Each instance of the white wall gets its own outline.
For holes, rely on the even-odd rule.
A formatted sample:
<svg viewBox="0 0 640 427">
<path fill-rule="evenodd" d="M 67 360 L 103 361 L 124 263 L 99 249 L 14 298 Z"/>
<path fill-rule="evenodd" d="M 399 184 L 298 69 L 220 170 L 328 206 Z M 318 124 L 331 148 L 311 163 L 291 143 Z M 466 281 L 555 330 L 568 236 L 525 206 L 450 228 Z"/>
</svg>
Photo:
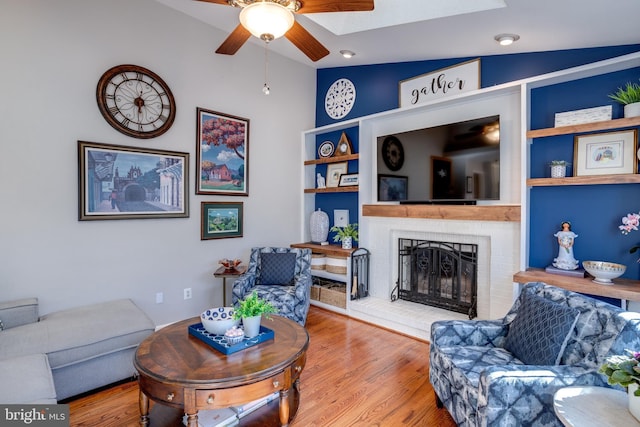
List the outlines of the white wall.
<svg viewBox="0 0 640 427">
<path fill-rule="evenodd" d="M 40 299 L 41 313 L 121 297 L 133 298 L 159 325 L 199 314 L 205 308 L 222 304 L 222 281 L 211 276 L 219 259 L 239 257 L 246 261 L 252 245 L 288 245 L 299 237 L 302 185 L 298 180 L 301 154 L 300 131 L 314 126 L 315 70 L 275 54 L 269 56 L 271 95 L 262 95 L 264 50 L 249 42 L 234 56 L 215 55 L 214 51 L 227 34 L 150 0 L 115 0 L 103 1 L 71 0 L 0 0 L 0 147 L 0 194 L 2 202 L 0 221 L 0 300 L 34 296 Z M 190 152 L 189 200 L 191 217 L 184 219 L 149 219 L 78 222 L 77 140 Z M 97 81 L 109 67 L 127 63 L 143 66 L 160 75 L 170 87 L 177 103 L 177 115 L 171 130 L 158 138 L 144 140 L 128 137 L 111 128 L 99 113 L 95 97 Z M 249 159 L 249 197 L 195 196 L 196 106 L 250 119 Z M 244 238 L 200 241 L 200 203 L 204 201 L 244 201 Z M 184 302 L 182 295 L 184 288 L 192 287 L 193 298 Z M 164 304 L 155 304 L 155 292 L 164 292 Z"/>
</svg>

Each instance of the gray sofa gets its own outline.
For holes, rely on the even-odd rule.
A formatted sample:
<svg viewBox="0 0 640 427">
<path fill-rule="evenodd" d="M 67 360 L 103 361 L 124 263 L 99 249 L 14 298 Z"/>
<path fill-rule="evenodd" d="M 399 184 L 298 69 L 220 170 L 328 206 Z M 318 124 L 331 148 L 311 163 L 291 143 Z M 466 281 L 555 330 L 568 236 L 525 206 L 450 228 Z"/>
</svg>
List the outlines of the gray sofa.
<svg viewBox="0 0 640 427">
<path fill-rule="evenodd" d="M 444 405 L 458 425 L 464 427 L 487 426 L 562 426 L 553 410 L 553 396 L 558 389 L 567 386 L 591 385 L 609 387 L 603 374 L 598 373 L 599 366 L 611 355 L 624 354 L 626 349 L 640 350 L 640 313 L 628 312 L 590 297 L 541 283 L 529 283 L 523 287 L 521 294 L 505 317 L 497 320 L 440 321 L 432 323 L 430 353 L 430 379 L 436 394 L 436 404 Z"/>
<path fill-rule="evenodd" d="M 36 297 L 0 303 L 0 385 L 0 403 L 52 403 L 134 376 L 133 355 L 139 343 L 156 329 L 152 320 L 129 299 L 123 299 L 58 311 L 40 317 Z"/>
</svg>

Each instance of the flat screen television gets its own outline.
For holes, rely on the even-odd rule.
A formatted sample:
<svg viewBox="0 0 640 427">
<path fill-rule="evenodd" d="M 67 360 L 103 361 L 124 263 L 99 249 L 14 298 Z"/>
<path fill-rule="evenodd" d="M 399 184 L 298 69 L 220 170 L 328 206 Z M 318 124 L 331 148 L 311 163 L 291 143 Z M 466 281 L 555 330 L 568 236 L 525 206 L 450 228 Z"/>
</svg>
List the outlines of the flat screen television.
<svg viewBox="0 0 640 427">
<path fill-rule="evenodd" d="M 378 201 L 398 201 L 402 203 L 473 204 L 477 201 L 486 200 L 500 200 L 500 115 L 479 118 L 377 137 L 377 147 Z"/>
</svg>

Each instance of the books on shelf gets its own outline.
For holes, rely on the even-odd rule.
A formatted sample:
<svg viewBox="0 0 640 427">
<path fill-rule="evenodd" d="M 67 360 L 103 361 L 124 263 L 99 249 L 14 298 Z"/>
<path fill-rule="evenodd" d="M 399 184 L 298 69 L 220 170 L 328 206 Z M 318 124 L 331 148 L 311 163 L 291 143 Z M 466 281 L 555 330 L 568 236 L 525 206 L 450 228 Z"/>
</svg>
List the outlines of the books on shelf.
<svg viewBox="0 0 640 427">
<path fill-rule="evenodd" d="M 242 418 L 278 398 L 280 392 L 275 392 L 265 397 L 242 405 L 212 410 L 200 410 L 198 413 L 198 427 L 226 427 L 237 426 Z M 183 424 L 187 426 L 187 418 L 185 414 L 183 417 Z"/>
<path fill-rule="evenodd" d="M 576 277 L 583 278 L 587 275 L 584 269 L 580 268 L 573 270 L 566 270 L 557 268 L 551 265 L 550 265 L 545 268 L 546 273 L 568 276 L 571 277 Z"/>
</svg>

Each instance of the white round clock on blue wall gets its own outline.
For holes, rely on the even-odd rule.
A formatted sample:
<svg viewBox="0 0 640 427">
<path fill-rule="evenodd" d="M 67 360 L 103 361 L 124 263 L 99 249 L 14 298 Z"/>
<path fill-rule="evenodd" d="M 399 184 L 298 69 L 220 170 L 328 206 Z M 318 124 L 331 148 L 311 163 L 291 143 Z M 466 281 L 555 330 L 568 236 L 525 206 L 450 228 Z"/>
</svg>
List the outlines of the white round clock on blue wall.
<svg viewBox="0 0 640 427">
<path fill-rule="evenodd" d="M 341 78 L 334 82 L 327 91 L 325 99 L 325 112 L 333 119 L 339 119 L 345 117 L 351 110 L 355 102 L 356 94 L 356 90 L 354 84 L 349 79 Z"/>
</svg>

